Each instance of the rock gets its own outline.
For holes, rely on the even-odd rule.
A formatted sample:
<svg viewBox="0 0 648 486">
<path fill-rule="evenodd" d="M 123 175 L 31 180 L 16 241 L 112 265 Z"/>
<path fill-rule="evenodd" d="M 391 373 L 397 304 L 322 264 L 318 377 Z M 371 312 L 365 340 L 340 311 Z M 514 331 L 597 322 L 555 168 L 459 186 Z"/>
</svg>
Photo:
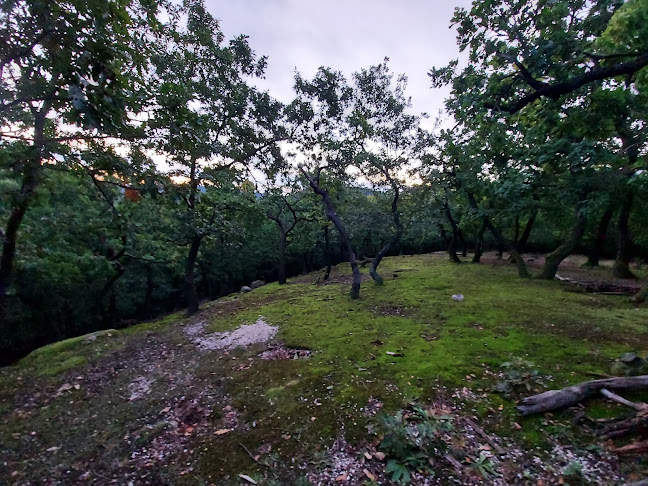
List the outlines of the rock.
<svg viewBox="0 0 648 486">
<path fill-rule="evenodd" d="M 118 332 L 114 329 L 107 329 L 109 330 L 104 330 L 96 331 L 92 333 L 82 336 L 83 339 L 87 342 L 95 341 L 98 338 L 106 336 L 107 337 L 112 337 L 113 333 L 117 333 Z"/>
<path fill-rule="evenodd" d="M 641 360 L 641 356 L 640 358 L 637 354 L 630 352 L 623 354 L 623 356 L 619 359 L 624 363 L 629 364 L 635 362 L 640 362 Z"/>
<path fill-rule="evenodd" d="M 247 286 L 243 286 L 240 291 L 240 293 L 247 293 L 251 291 L 253 289 Z"/>
<path fill-rule="evenodd" d="M 616 376 L 635 376 L 644 374 L 648 372 L 648 361 L 635 353 L 628 352 L 624 354 L 621 358 L 613 362 L 611 368 L 612 374 Z"/>
<path fill-rule="evenodd" d="M 250 285 L 251 289 L 255 289 L 259 287 L 264 286 L 266 283 L 262 280 L 254 280 Z"/>
</svg>

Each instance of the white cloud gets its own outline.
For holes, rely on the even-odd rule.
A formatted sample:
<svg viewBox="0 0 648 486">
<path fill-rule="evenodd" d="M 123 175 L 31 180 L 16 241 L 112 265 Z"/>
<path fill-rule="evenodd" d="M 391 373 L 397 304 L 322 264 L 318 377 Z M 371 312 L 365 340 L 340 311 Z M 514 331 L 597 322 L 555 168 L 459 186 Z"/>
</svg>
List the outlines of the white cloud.
<svg viewBox="0 0 648 486">
<path fill-rule="evenodd" d="M 449 28 L 455 6 L 470 7 L 469 0 L 442 1 L 410 0 L 399 2 L 387 0 L 330 0 L 326 2 L 307 0 L 206 0 L 209 11 L 221 21 L 221 28 L 228 37 L 240 34 L 248 35 L 253 49 L 259 54 L 269 56 L 266 79 L 258 82 L 259 86 L 270 91 L 274 96 L 285 102 L 292 98 L 293 75 L 296 70 L 306 77 L 311 77 L 321 65 L 342 71 L 348 76 L 358 69 L 379 63 L 386 56 L 390 58 L 390 68 L 396 74 L 404 73 L 409 79 L 408 94 L 412 97 L 414 112 L 428 112 L 433 118 L 443 107 L 443 101 L 449 90 L 431 89 L 427 71 L 434 66 L 440 67 L 459 55 L 455 40 L 455 32 Z"/>
</svg>

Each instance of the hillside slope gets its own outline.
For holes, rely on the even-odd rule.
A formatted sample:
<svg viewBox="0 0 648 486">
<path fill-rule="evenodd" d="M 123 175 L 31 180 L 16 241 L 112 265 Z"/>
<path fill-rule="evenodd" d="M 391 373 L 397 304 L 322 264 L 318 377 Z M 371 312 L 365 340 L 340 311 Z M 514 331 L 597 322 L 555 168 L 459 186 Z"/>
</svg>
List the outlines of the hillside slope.
<svg viewBox="0 0 648 486">
<path fill-rule="evenodd" d="M 319 273 L 291 279 L 285 287 L 274 284 L 205 304 L 191 319 L 178 314 L 123 330 L 102 332 L 42 347 L 13 367 L 0 369 L 0 484 L 228 484 L 389 484 L 389 477 L 405 481 L 410 473 L 412 484 L 550 484 L 564 478 L 573 484 L 620 484 L 632 469 L 595 443 L 591 422 L 573 426 L 574 411 L 549 416 L 522 418 L 515 414 L 515 400 L 536 391 L 591 379 L 591 373 L 609 373 L 611 362 L 626 352 L 648 352 L 648 308 L 634 308 L 625 297 L 578 293 L 561 283 L 518 279 L 512 266 L 452 265 L 441 255 L 387 258 L 383 263 L 384 287 L 365 280 L 360 301 L 349 300 L 347 267 L 336 268 L 329 283 L 322 284 Z M 625 412 L 599 399 L 588 404 L 587 417 L 598 418 Z M 456 302 L 450 296 L 461 293 L 466 298 Z"/>
</svg>

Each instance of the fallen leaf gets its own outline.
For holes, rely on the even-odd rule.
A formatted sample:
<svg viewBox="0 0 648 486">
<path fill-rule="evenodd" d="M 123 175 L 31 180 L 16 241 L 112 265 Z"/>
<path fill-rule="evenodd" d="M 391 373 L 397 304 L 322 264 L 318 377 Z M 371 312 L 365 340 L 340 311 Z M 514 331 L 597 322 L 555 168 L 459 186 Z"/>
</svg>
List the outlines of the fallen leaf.
<svg viewBox="0 0 648 486">
<path fill-rule="evenodd" d="M 55 452 L 62 448 L 59 446 L 54 446 L 47 449 L 45 450 L 48 452 Z"/>
<path fill-rule="evenodd" d="M 334 479 L 338 482 L 348 481 L 348 475 L 345 473 L 344 473 Z"/>
<path fill-rule="evenodd" d="M 166 407 L 159 412 L 161 413 L 167 413 L 169 412 L 171 408 L 170 407 Z"/>
<path fill-rule="evenodd" d="M 67 383 L 65 383 L 58 389 L 57 393 L 60 393 L 71 390 L 73 388 L 71 384 Z"/>
<path fill-rule="evenodd" d="M 230 429 L 220 429 L 216 431 L 215 430 L 215 435 L 222 435 L 226 434 L 230 432 Z"/>
<path fill-rule="evenodd" d="M 244 480 L 250 483 L 255 485 L 258 484 L 255 480 L 251 478 L 251 477 L 244 474 L 239 474 L 239 477 Z"/>
<path fill-rule="evenodd" d="M 366 459 L 371 460 L 373 456 L 369 452 L 365 452 L 364 455 Z"/>
<path fill-rule="evenodd" d="M 381 452 L 376 452 L 374 455 L 377 459 L 381 461 L 385 459 L 386 456 L 385 453 Z"/>
<path fill-rule="evenodd" d="M 363 472 L 367 478 L 371 481 L 375 481 L 376 479 L 376 477 L 366 469 L 363 469 Z"/>
</svg>

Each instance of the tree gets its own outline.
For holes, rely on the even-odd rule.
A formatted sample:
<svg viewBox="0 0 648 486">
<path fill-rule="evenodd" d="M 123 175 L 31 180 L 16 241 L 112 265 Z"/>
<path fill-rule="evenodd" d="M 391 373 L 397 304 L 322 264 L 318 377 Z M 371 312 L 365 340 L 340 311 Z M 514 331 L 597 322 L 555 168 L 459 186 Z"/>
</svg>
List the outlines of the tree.
<svg viewBox="0 0 648 486">
<path fill-rule="evenodd" d="M 589 198 L 602 187 L 602 178 L 612 173 L 607 169 L 617 150 L 616 137 L 623 138 L 619 131 L 630 119 L 616 125 L 608 107 L 597 106 L 597 100 L 610 92 L 615 96 L 643 90 L 648 56 L 648 45 L 637 33 L 646 28 L 641 21 L 648 11 L 645 0 L 583 2 L 576 0 L 557 3 L 514 0 L 500 0 L 492 2 L 474 2 L 471 11 L 457 9 L 454 20 L 458 25 L 458 42 L 461 50 L 469 50 L 470 64 L 455 77 L 456 62 L 430 72 L 434 85 L 453 83 L 453 95 L 447 105 L 460 124 L 466 127 L 468 136 L 491 134 L 500 131 L 518 130 L 518 160 L 537 174 L 536 182 L 528 181 L 543 193 L 553 192 L 555 200 L 571 200 L 571 192 L 577 194 L 574 224 L 562 244 L 548 256 L 542 274 L 543 278 L 553 278 L 562 259 L 577 248 L 585 230 Z M 620 239 L 627 242 L 626 224 L 618 224 Z M 626 221 L 629 214 L 628 210 L 620 216 Z M 627 206 L 631 198 L 625 197 Z"/>
<path fill-rule="evenodd" d="M 353 102 L 346 120 L 353 135 L 348 151 L 353 157 L 348 164 L 357 166 L 362 174 L 376 187 L 381 188 L 386 186 L 391 193 L 391 214 L 394 227 L 393 234 L 372 260 L 370 268 L 370 274 L 376 283 L 381 285 L 383 280 L 376 270 L 382 259 L 401 239 L 404 229 L 400 219 L 398 204 L 404 184 L 403 179 L 410 175 L 414 162 L 420 158 L 422 147 L 427 141 L 426 135 L 419 126 L 420 118 L 407 112 L 411 109 L 411 100 L 404 95 L 408 79 L 403 75 L 399 76 L 395 82 L 385 59 L 383 63 L 357 72 L 353 75 L 354 85 Z"/>
<path fill-rule="evenodd" d="M 282 112 L 282 106 L 267 94 L 256 90 L 249 84 L 248 78 L 262 76 L 267 59 L 256 57 L 244 36 L 236 37 L 227 44 L 216 19 L 207 12 L 202 0 L 186 0 L 172 20 L 172 29 L 159 44 L 153 59 L 155 71 L 152 81 L 159 84 L 149 126 L 156 149 L 163 153 L 170 168 L 169 175 L 176 180 L 173 191 L 183 203 L 183 210 L 177 215 L 182 228 L 177 244 L 188 246 L 184 275 L 187 312 L 191 314 L 198 310 L 199 302 L 195 281 L 195 268 L 203 239 L 213 234 L 224 220 L 220 212 L 231 205 L 239 192 L 233 188 L 239 173 L 249 170 L 254 162 L 262 163 L 265 152 L 278 153 L 274 145 L 279 139 L 273 129 Z"/>
<path fill-rule="evenodd" d="M 320 196 L 325 206 L 326 217 L 335 225 L 345 249 L 352 270 L 353 278 L 351 297 L 357 300 L 360 296 L 361 276 L 356 255 L 352 247 L 349 232 L 339 216 L 334 203 L 326 187 L 323 172 L 328 170 L 341 179 L 346 177 L 349 145 L 351 138 L 348 128 L 344 123 L 344 116 L 350 105 L 353 93 L 342 73 L 321 67 L 311 82 L 297 75 L 295 85 L 297 98 L 291 105 L 289 118 L 296 126 L 292 141 L 298 144 L 306 159 L 297 166 L 308 182 L 314 193 Z"/>
<path fill-rule="evenodd" d="M 20 226 L 46 173 L 45 165 L 60 163 L 62 154 L 70 151 L 61 145 L 107 137 L 132 136 L 133 125 L 129 116 L 138 111 L 141 75 L 146 62 L 149 34 L 158 27 L 155 3 L 131 1 L 107 2 L 99 0 L 65 0 L 53 3 L 36 0 L 18 0 L 0 3 L 0 36 L 4 40 L 0 49 L 0 113 L 2 129 L 0 140 L 3 161 L 19 182 L 19 187 L 11 194 L 10 203 L 11 210 L 4 222 L 2 254 L 0 261 L 0 322 L 3 318 L 7 293 L 11 284 Z"/>
<path fill-rule="evenodd" d="M 566 96 L 578 91 L 590 84 L 624 77 L 628 83 L 643 83 L 648 62 L 648 45 L 645 39 L 647 34 L 648 4 L 645 0 L 630 0 L 626 2 L 614 0 L 545 2 L 530 2 L 526 0 L 500 0 L 491 2 L 474 2 L 472 10 L 457 9 L 453 20 L 458 26 L 458 44 L 462 51 L 468 48 L 471 64 L 464 72 L 480 79 L 481 107 L 514 114 L 543 98 L 562 103 Z M 434 77 L 442 72 L 434 69 L 430 74 Z"/>
<path fill-rule="evenodd" d="M 305 194 L 301 194 L 296 189 L 293 193 L 283 194 L 280 189 L 273 191 L 269 191 L 264 194 L 263 202 L 266 207 L 265 211 L 266 217 L 275 223 L 279 233 L 279 255 L 278 278 L 279 284 L 286 284 L 286 250 L 289 238 L 291 234 L 299 222 L 314 221 L 314 219 L 307 214 L 310 211 L 304 207 Z"/>
</svg>

